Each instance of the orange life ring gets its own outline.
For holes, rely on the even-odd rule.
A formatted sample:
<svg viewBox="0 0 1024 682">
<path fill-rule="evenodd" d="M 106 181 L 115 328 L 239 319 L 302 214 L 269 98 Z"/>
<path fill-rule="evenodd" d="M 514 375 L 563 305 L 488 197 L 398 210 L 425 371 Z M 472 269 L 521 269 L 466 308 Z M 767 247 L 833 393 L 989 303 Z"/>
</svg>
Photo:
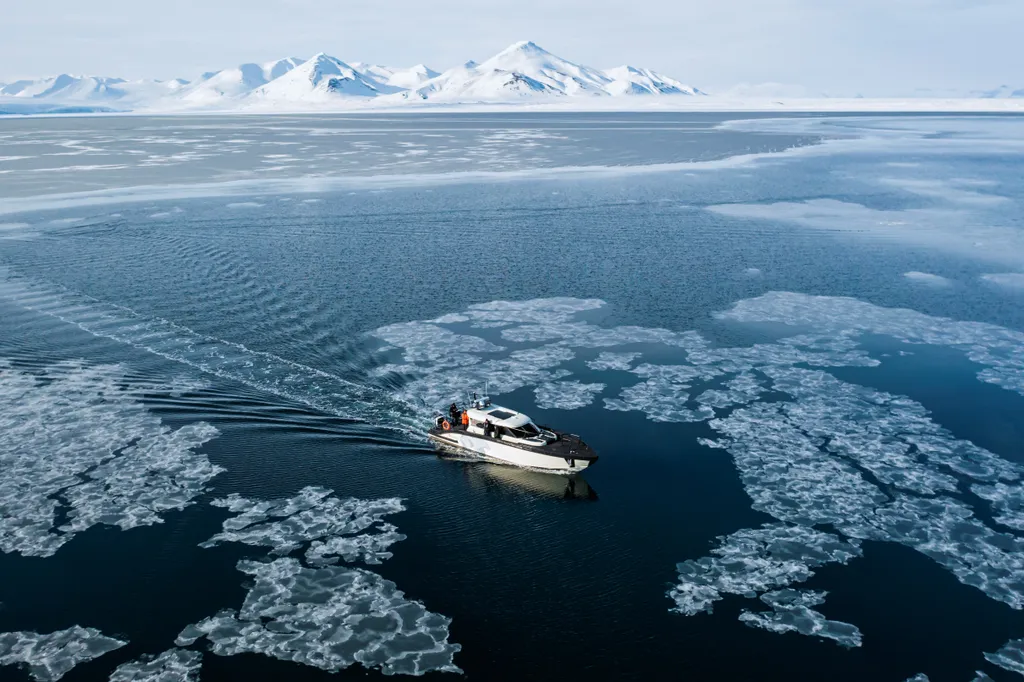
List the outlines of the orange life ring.
<svg viewBox="0 0 1024 682">
<path fill-rule="evenodd" d="M 448 420 L 443 420 L 442 424 L 442 428 L 445 430 L 449 430 L 451 429 L 451 425 Z"/>
</svg>

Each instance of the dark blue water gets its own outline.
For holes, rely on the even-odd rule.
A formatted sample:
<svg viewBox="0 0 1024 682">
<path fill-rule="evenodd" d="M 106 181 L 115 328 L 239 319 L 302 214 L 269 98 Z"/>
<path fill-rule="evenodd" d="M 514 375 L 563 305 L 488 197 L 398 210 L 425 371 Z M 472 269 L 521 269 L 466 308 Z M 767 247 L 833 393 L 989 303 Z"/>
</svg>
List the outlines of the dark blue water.
<svg viewBox="0 0 1024 682">
<path fill-rule="evenodd" d="M 767 608 L 755 598 L 726 594 L 710 614 L 682 615 L 666 593 L 679 582 L 676 563 L 708 556 L 722 535 L 788 518 L 751 505 L 766 479 L 738 472 L 731 451 L 704 446 L 722 430 L 704 418 L 652 421 L 658 410 L 701 407 L 699 396 L 747 370 L 768 388 L 743 405 L 713 407 L 721 420 L 754 404 L 829 399 L 829 394 L 797 397 L 770 385 L 773 368 L 820 371 L 870 392 L 904 396 L 924 407 L 947 441 L 969 441 L 1008 463 L 1024 464 L 1024 397 L 1010 380 L 984 384 L 977 375 L 993 364 L 967 357 L 972 344 L 994 349 L 1010 372 L 1024 369 L 1012 335 L 1024 329 L 1024 294 L 981 276 L 1020 272 L 1021 163 L 1015 118 L 893 118 L 893 125 L 925 132 L 828 152 L 776 156 L 733 167 L 687 164 L 803 145 L 838 134 L 812 126 L 768 134 L 716 127 L 725 117 L 679 115 L 545 116 L 381 120 L 325 118 L 315 127 L 383 140 L 372 152 L 335 165 L 306 119 L 244 118 L 245 143 L 228 143 L 234 132 L 204 119 L 77 119 L 0 123 L 21 151 L 59 136 L 100 140 L 116 166 L 149 124 L 165 137 L 202 135 L 219 153 L 238 144 L 246 161 L 200 158 L 164 175 L 128 168 L 39 173 L 16 165 L 2 183 L 38 210 L 0 215 L 0 350 L 3 403 L 38 409 L 41 431 L 56 417 L 75 425 L 75 405 L 13 380 L 31 375 L 39 388 L 89 367 L 118 364 L 120 386 L 143 386 L 132 404 L 173 430 L 206 421 L 220 433 L 194 450 L 222 469 L 183 509 L 161 512 L 162 522 L 123 530 L 100 520 L 48 556 L 0 553 L 0 631 L 53 632 L 79 623 L 129 644 L 70 670 L 65 681 L 104 680 L 121 663 L 170 649 L 184 627 L 242 604 L 254 580 L 235 569 L 239 559 L 270 560 L 267 548 L 236 543 L 200 548 L 232 514 L 208 503 L 233 493 L 256 499 L 288 498 L 307 485 L 331 488 L 337 497 L 402 498 L 406 510 L 388 518 L 405 537 L 381 565 L 365 565 L 431 611 L 451 619 L 449 641 L 462 645 L 453 662 L 471 679 L 629 679 L 900 680 L 925 672 L 931 680 L 968 680 L 980 669 L 999 681 L 1011 674 L 983 658 L 1024 633 L 1024 616 L 1008 598 L 972 585 L 975 576 L 1001 563 L 971 564 L 967 577 L 893 536 L 864 538 L 862 558 L 824 565 L 796 589 L 825 590 L 824 617 L 858 626 L 863 645 L 847 649 L 828 639 L 752 628 L 737 619 L 741 611 Z M 575 479 L 438 456 L 421 436 L 443 385 L 478 391 L 490 380 L 494 400 L 585 438 L 601 455 L 597 466 Z M 603 300 L 556 319 L 503 318 L 500 326 L 474 326 L 475 318 L 440 323 L 452 332 L 504 348 L 455 361 L 402 326 L 399 343 L 380 329 L 474 310 L 475 304 L 554 298 Z M 764 324 L 713 316 L 737 304 L 777 291 L 792 292 L 821 316 L 842 308 L 838 296 L 860 300 L 865 318 L 896 307 L 919 312 L 912 329 L 952 330 L 957 320 L 992 325 L 969 336 L 909 345 L 889 326 L 845 316 L 826 325 L 801 325 L 791 314 L 763 307 Z M 635 338 L 626 327 L 700 333 L 708 348 L 741 349 L 764 343 L 756 359 L 633 402 L 630 412 L 607 407 L 646 379 L 639 364 L 707 366 L 689 346 Z M 332 673 L 270 655 L 204 653 L 200 679 L 325 680 Z M 277 175 L 293 185 L 230 185 L 256 165 L 256 143 L 281 141 L 279 129 L 315 150 L 316 163 L 297 153 Z M 861 361 L 778 361 L 779 343 L 799 333 L 852 340 Z M 379 159 L 406 137 L 428 145 L 421 178 L 403 187 L 374 178 L 390 171 Z M 958 474 L 958 489 L 920 497 L 965 501 L 1015 556 L 1019 531 L 1001 522 Z M 546 404 L 533 389 L 565 381 L 604 384 L 582 408 Z M 572 355 L 531 375 L 529 363 L 486 364 L 551 343 Z M 516 177 L 450 177 L 486 138 L 496 140 L 472 170 L 517 171 Z M 123 197 L 124 186 L 172 183 L 185 187 L 175 195 Z M 596 370 L 587 365 L 606 352 L 638 354 L 622 369 Z M 569 170 L 533 177 L 529 169 L 580 166 L 628 166 L 592 176 Z M 358 174 L 363 186 L 309 186 L 322 164 L 336 183 Z M 105 439 L 101 408 L 83 413 L 81 428 Z M 82 436 L 70 427 L 55 432 L 36 456 Z M 71 191 L 123 192 L 101 206 Z M 5 527 L 17 526 L 12 496 L 0 501 Z M 30 457 L 9 437 L 0 458 Z M 863 537 L 837 523 L 814 527 L 844 537 Z M 514 330 L 530 323 L 545 338 L 521 339 Z M 28 679 L 24 670 L 0 666 L 0 679 Z M 334 675 L 379 676 L 356 663 Z M 592 329 L 604 330 L 619 340 L 589 342 Z M 977 230 L 974 249 L 962 247 L 964 229 Z M 62 209 L 46 212 L 47 195 L 59 193 Z M 898 439 L 908 426 L 896 420 L 885 437 Z M 636 166 L 676 164 L 659 172 L 637 173 Z M 963 146 L 932 140 L 937 129 Z M 707 208 L 743 205 L 746 215 Z M 911 271 L 936 275 L 943 281 L 906 277 Z M 206 652 L 208 639 L 183 647 Z M 443 129 L 452 137 L 418 137 Z"/>
</svg>

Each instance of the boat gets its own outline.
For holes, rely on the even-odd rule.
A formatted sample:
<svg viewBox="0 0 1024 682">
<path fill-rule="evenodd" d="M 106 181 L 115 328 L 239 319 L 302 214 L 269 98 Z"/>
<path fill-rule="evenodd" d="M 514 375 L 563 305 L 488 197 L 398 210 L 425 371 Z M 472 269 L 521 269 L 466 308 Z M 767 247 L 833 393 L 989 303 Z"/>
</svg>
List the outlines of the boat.
<svg viewBox="0 0 1024 682">
<path fill-rule="evenodd" d="M 571 473 L 583 471 L 594 464 L 599 457 L 578 435 L 557 431 L 549 427 L 536 425 L 528 416 L 514 410 L 491 404 L 488 398 L 474 397 L 471 406 L 455 415 L 436 417 L 433 426 L 428 432 L 428 438 L 442 446 L 468 452 L 492 461 L 533 469 Z M 468 418 L 464 426 L 462 417 L 463 411 Z"/>
</svg>

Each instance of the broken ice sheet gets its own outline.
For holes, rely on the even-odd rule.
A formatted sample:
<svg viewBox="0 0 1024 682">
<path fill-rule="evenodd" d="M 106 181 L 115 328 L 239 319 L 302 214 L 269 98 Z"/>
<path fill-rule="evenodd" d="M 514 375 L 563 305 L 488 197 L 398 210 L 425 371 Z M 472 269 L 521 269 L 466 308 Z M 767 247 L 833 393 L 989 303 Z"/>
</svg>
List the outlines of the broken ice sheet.
<svg viewBox="0 0 1024 682">
<path fill-rule="evenodd" d="M 409 599 L 391 582 L 372 572 L 337 566 L 305 568 L 295 559 L 281 558 L 268 563 L 240 561 L 237 569 L 253 577 L 253 583 L 239 612 L 225 611 L 183 629 L 175 643 L 186 646 L 205 636 L 214 654 L 227 656 L 245 653 L 256 653 L 336 672 L 357 663 L 390 674 L 420 675 L 430 671 L 461 672 L 452 659 L 462 647 L 448 641 L 450 619 L 427 610 L 422 603 Z"/>
<path fill-rule="evenodd" d="M 1018 673 L 1024 676 L 1024 639 L 1010 640 L 995 653 L 985 653 L 985 658 L 992 663 L 1006 670 Z"/>
<path fill-rule="evenodd" d="M 796 632 L 805 635 L 831 639 L 845 647 L 860 647 L 862 640 L 862 635 L 856 626 L 839 621 L 828 620 L 825 616 L 811 607 L 823 604 L 827 593 L 822 591 L 798 590 L 786 588 L 762 594 L 760 600 L 771 607 L 773 611 L 754 612 L 745 610 L 739 615 L 739 620 L 751 626 L 777 633 Z"/>
<path fill-rule="evenodd" d="M 909 342 L 953 347 L 963 351 L 969 359 L 986 367 L 978 375 L 981 380 L 1024 395 L 1024 333 L 986 323 L 956 320 L 932 316 L 912 310 L 882 307 L 852 298 L 842 297 L 814 296 L 790 292 L 771 292 L 758 297 L 740 301 L 729 310 L 715 315 L 720 319 L 742 322 L 772 322 L 812 328 L 816 332 L 831 331 L 837 334 L 854 332 L 884 335 Z"/>
<path fill-rule="evenodd" d="M 1018 531 L 1024 531 L 1024 487 L 1018 482 L 1009 485 L 1001 482 L 997 482 L 991 485 L 974 484 L 970 490 L 979 497 L 989 502 L 994 513 L 994 519 L 999 523 Z"/>
<path fill-rule="evenodd" d="M 591 360 L 586 363 L 589 368 L 597 371 L 610 370 L 619 370 L 628 371 L 631 367 L 632 362 L 642 354 L 635 352 L 601 352 L 595 360 Z"/>
<path fill-rule="evenodd" d="M 600 383 L 586 384 L 575 381 L 558 381 L 545 383 L 535 388 L 534 392 L 537 405 L 543 409 L 556 409 L 571 410 L 585 407 L 593 402 L 595 396 L 604 390 L 605 385 Z"/>
<path fill-rule="evenodd" d="M 685 615 L 694 615 L 703 611 L 711 612 L 713 603 L 730 594 L 753 597 L 758 594 L 808 580 L 814 573 L 813 569 L 829 563 L 845 564 L 863 553 L 857 540 L 845 540 L 836 535 L 801 526 L 776 523 L 752 529 L 744 529 L 719 539 L 719 546 L 712 550 L 711 556 L 678 564 L 679 582 L 667 595 L 676 602 L 675 610 Z"/>
<path fill-rule="evenodd" d="M 127 662 L 117 667 L 109 678 L 109 682 L 199 682 L 202 654 L 198 652 L 177 648 L 165 651 L 157 656 L 145 655 L 136 660 Z"/>
<path fill-rule="evenodd" d="M 79 532 L 101 523 L 127 529 L 161 522 L 163 513 L 184 508 L 203 492 L 207 483 L 223 470 L 196 450 L 219 432 L 202 421 L 173 430 L 147 409 L 137 388 L 126 386 L 123 369 L 117 365 L 89 366 L 68 362 L 52 365 L 39 374 L 19 370 L 0 359 L 0 469 L 5 473 L 0 479 L 0 552 L 17 552 L 27 556 L 50 556 Z M 69 521 L 58 529 L 53 528 L 63 507 Z M 147 383 L 142 390 L 150 394 L 159 387 Z"/>
<path fill-rule="evenodd" d="M 58 680 L 80 663 L 91 660 L 125 645 L 127 642 L 105 636 L 98 630 L 75 625 L 65 630 L 44 634 L 32 632 L 14 632 L 0 633 L 0 666 L 21 665 L 26 668 L 32 678 L 41 682 L 53 682 Z"/>
<path fill-rule="evenodd" d="M 317 564 L 334 563 L 339 556 L 348 562 L 358 560 L 374 564 L 392 556 L 388 549 L 394 543 L 405 539 L 393 525 L 381 522 L 384 516 L 404 511 L 404 506 L 399 498 L 386 498 L 370 500 L 332 497 L 330 489 L 312 486 L 301 489 L 294 497 L 271 500 L 253 500 L 234 494 L 212 501 L 212 505 L 227 508 L 238 515 L 224 520 L 222 531 L 199 545 L 208 548 L 223 542 L 241 542 L 249 545 L 270 547 L 273 554 L 285 555 L 307 543 L 312 543 L 306 553 L 307 560 Z M 363 533 L 376 526 L 377 533 L 370 534 Z"/>
<path fill-rule="evenodd" d="M 747 404 L 757 399 L 764 391 L 764 384 L 758 380 L 756 376 L 749 372 L 742 372 L 725 382 L 723 389 L 710 389 L 697 396 L 697 402 L 708 407 L 721 409 L 739 405 Z"/>
</svg>

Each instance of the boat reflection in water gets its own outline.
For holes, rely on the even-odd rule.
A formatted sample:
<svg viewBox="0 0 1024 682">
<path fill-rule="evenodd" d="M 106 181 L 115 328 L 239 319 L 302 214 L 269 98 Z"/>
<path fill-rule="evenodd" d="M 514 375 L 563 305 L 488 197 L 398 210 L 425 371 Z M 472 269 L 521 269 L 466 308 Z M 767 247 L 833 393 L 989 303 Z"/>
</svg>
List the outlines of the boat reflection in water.
<svg viewBox="0 0 1024 682">
<path fill-rule="evenodd" d="M 479 488 L 491 488 L 496 487 L 553 499 L 597 501 L 598 497 L 596 492 L 585 479 L 578 475 L 561 475 L 526 469 L 448 455 L 441 455 L 443 459 L 462 463 L 464 473 L 472 486 Z"/>
</svg>

